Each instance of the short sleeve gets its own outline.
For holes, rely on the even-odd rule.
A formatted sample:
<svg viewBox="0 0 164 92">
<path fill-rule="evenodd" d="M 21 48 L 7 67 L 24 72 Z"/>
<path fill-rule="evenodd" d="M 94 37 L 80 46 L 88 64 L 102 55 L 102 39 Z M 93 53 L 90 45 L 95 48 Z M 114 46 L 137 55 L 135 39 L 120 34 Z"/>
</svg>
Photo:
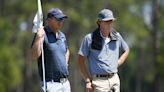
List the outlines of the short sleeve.
<svg viewBox="0 0 164 92">
<path fill-rule="evenodd" d="M 120 34 L 118 32 L 119 38 L 119 47 L 120 47 L 122 51 L 124 51 L 129 48 L 127 44 Z"/>
<path fill-rule="evenodd" d="M 68 42 L 66 38 L 64 42 L 66 47 L 68 50 Z"/>
<path fill-rule="evenodd" d="M 65 34 L 60 31 L 59 32 L 61 36 L 61 38 L 64 42 L 66 49 L 68 49 L 68 42 L 66 38 Z"/>
<path fill-rule="evenodd" d="M 78 54 L 83 56 L 87 57 L 89 53 L 91 41 L 91 34 L 89 34 L 85 36 L 81 44 Z"/>
</svg>

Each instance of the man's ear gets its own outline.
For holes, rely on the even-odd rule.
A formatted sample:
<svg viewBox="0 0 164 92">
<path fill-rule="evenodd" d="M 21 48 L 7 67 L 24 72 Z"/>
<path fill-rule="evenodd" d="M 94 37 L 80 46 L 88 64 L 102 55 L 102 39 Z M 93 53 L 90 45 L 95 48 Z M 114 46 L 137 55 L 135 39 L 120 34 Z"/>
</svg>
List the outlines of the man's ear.
<svg viewBox="0 0 164 92">
<path fill-rule="evenodd" d="M 47 17 L 47 20 L 51 20 L 50 16 L 48 19 Z"/>
<path fill-rule="evenodd" d="M 100 26 L 100 22 L 101 21 L 97 20 L 97 25 Z"/>
</svg>

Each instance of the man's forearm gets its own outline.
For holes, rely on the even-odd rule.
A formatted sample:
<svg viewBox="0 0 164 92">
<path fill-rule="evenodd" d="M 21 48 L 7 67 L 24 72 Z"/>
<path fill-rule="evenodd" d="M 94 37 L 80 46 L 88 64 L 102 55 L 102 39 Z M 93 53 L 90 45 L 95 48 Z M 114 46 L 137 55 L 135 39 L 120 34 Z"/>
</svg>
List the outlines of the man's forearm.
<svg viewBox="0 0 164 92">
<path fill-rule="evenodd" d="M 125 51 L 120 57 L 118 61 L 118 64 L 119 66 L 123 64 L 129 53 L 129 48 L 125 50 Z"/>
<path fill-rule="evenodd" d="M 88 73 L 85 63 L 85 58 L 84 57 L 79 55 L 78 60 L 78 66 L 83 78 L 85 81 L 86 82 L 91 82 L 91 80 Z"/>
<path fill-rule="evenodd" d="M 32 55 L 33 59 L 38 59 L 39 55 L 40 57 L 41 51 L 41 44 L 42 38 L 36 37 L 36 38 L 31 50 L 32 50 Z"/>
</svg>

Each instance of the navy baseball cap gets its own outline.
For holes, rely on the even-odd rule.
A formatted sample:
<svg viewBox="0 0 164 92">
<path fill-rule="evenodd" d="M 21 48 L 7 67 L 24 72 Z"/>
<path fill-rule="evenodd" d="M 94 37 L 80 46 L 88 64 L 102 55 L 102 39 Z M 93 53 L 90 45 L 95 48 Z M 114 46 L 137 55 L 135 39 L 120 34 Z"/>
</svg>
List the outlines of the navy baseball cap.
<svg viewBox="0 0 164 92">
<path fill-rule="evenodd" d="M 104 9 L 100 11 L 98 15 L 98 20 L 103 21 L 115 20 L 114 15 L 113 17 L 113 12 L 111 10 L 107 9 Z"/>
<path fill-rule="evenodd" d="M 54 17 L 58 19 L 62 18 L 66 18 L 68 17 L 64 14 L 63 13 L 59 8 L 53 8 L 50 10 L 49 11 L 47 14 L 47 18 Z"/>
</svg>

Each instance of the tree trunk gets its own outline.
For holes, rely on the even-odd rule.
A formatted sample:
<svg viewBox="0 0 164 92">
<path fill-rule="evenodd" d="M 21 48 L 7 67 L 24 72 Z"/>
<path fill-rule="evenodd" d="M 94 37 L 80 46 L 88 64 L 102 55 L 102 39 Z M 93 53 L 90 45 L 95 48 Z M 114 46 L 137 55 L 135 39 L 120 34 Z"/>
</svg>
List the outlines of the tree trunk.
<svg viewBox="0 0 164 92">
<path fill-rule="evenodd" d="M 4 10 L 5 0 L 0 0 L 0 15 L 1 17 L 4 13 Z"/>
<path fill-rule="evenodd" d="M 29 85 L 31 85 L 32 75 L 32 63 L 31 65 L 32 62 L 29 57 L 29 54 L 28 54 L 25 61 L 24 70 L 24 78 L 23 82 L 24 80 L 23 86 L 24 84 L 24 91 L 22 92 L 32 92 L 32 87 Z M 28 50 L 28 52 L 29 52 L 29 51 Z"/>
<path fill-rule="evenodd" d="M 32 86 L 31 86 L 33 82 L 32 79 L 32 62 L 30 50 L 29 45 L 25 45 L 31 43 L 29 39 L 28 41 L 30 34 L 31 36 L 31 32 L 27 32 L 27 34 L 25 38 L 25 40 L 22 46 L 24 47 L 22 51 L 23 51 L 23 55 L 25 59 L 24 67 L 23 74 L 23 92 L 32 92 Z"/>
<path fill-rule="evenodd" d="M 152 0 L 152 22 L 151 20 L 152 24 L 151 22 L 152 26 L 152 38 L 153 46 L 152 44 L 153 48 L 153 57 L 154 55 L 153 60 L 155 68 L 156 69 L 157 69 L 155 74 L 154 87 L 153 86 L 154 90 L 153 92 L 164 92 L 163 85 L 162 86 L 163 82 L 163 81 L 158 71 L 159 63 L 158 65 L 158 60 L 160 45 L 160 40 L 158 34 L 158 30 L 159 26 L 158 28 L 159 18 L 159 9 L 158 0 Z"/>
<path fill-rule="evenodd" d="M 142 61 L 141 63 L 142 59 L 142 54 L 143 56 L 141 48 L 138 48 L 137 52 L 138 50 L 137 55 L 136 65 L 137 67 L 136 75 L 135 86 L 135 92 L 141 92 L 141 89 L 142 85 L 141 87 L 142 83 Z"/>
</svg>

